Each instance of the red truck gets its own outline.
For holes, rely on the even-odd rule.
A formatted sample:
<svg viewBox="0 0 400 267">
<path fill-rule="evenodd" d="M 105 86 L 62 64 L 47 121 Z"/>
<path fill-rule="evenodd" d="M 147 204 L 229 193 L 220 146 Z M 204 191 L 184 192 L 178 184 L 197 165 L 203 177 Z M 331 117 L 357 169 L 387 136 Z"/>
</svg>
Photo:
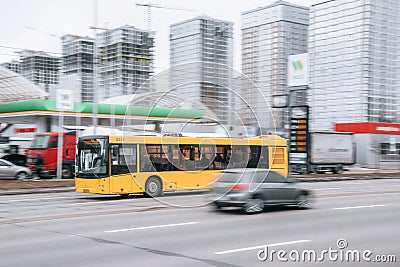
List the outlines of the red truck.
<svg viewBox="0 0 400 267">
<path fill-rule="evenodd" d="M 47 132 L 43 133 L 36 133 L 31 146 L 27 151 L 27 165 L 34 173 L 38 173 L 39 177 L 49 177 L 57 175 L 57 160 L 59 132 Z M 62 132 L 63 139 L 62 154 L 62 178 L 65 179 L 72 178 L 74 174 L 75 166 L 76 140 L 76 132 Z"/>
</svg>

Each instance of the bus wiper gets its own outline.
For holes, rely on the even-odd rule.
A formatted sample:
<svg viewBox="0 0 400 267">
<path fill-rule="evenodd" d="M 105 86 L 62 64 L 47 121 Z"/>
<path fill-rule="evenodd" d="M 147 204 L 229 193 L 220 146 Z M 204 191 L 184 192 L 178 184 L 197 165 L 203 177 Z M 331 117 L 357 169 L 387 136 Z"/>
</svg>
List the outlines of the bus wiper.
<svg viewBox="0 0 400 267">
<path fill-rule="evenodd" d="M 96 178 L 100 178 L 95 172 L 91 171 L 86 171 L 84 172 L 77 172 L 76 176 L 83 175 L 87 177 L 88 175 L 89 174 L 90 174 L 96 177 Z"/>
<path fill-rule="evenodd" d="M 86 172 L 89 174 L 93 174 L 96 178 L 100 178 L 99 177 L 95 172 L 91 171 L 92 172 Z"/>
</svg>

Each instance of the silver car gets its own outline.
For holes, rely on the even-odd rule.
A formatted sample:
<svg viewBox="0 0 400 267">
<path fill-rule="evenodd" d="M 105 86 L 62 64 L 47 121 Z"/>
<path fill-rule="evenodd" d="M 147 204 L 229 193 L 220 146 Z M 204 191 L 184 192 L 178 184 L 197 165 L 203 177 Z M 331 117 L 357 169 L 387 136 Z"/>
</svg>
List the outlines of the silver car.
<svg viewBox="0 0 400 267">
<path fill-rule="evenodd" d="M 295 205 L 302 209 L 311 208 L 313 203 L 313 196 L 312 191 L 292 179 L 289 179 L 274 171 L 266 169 L 231 169 L 227 170 L 216 179 L 211 190 L 212 203 L 218 209 L 225 207 L 241 207 L 245 213 L 254 213 L 261 212 L 266 205 Z"/>
<path fill-rule="evenodd" d="M 16 165 L 6 160 L 0 159 L 0 179 L 21 179 L 21 180 L 30 178 L 32 176 L 32 172 L 29 168 L 21 166 Z"/>
</svg>

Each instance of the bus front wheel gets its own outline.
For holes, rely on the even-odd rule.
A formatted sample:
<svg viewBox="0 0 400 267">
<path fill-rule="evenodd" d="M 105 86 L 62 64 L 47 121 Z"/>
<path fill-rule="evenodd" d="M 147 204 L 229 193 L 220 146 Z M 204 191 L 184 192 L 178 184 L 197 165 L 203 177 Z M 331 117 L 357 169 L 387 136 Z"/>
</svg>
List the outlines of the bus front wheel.
<svg viewBox="0 0 400 267">
<path fill-rule="evenodd" d="M 162 189 L 162 184 L 160 178 L 156 177 L 152 176 L 154 177 L 149 177 L 146 182 L 145 189 L 145 194 L 148 196 L 152 197 L 156 197 L 161 196 L 163 192 Z"/>
</svg>

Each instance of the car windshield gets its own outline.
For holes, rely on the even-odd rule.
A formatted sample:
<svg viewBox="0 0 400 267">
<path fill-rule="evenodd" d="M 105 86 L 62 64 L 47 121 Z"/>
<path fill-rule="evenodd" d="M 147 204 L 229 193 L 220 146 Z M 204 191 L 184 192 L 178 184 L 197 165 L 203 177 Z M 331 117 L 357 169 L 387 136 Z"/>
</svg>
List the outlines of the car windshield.
<svg viewBox="0 0 400 267">
<path fill-rule="evenodd" d="M 107 165 L 108 157 L 107 142 L 106 138 L 92 138 L 90 139 L 79 139 L 77 146 L 77 155 L 76 159 L 77 171 L 77 177 L 90 177 L 94 178 L 103 177 L 107 176 Z"/>
<path fill-rule="evenodd" d="M 225 172 L 219 177 L 218 182 L 227 183 L 248 183 L 251 179 L 251 177 L 255 174 L 252 172 L 242 172 L 244 173 L 236 172 Z"/>
<path fill-rule="evenodd" d="M 36 135 L 33 140 L 31 145 L 31 149 L 44 149 L 48 147 L 48 145 L 50 137 L 49 135 Z"/>
</svg>

